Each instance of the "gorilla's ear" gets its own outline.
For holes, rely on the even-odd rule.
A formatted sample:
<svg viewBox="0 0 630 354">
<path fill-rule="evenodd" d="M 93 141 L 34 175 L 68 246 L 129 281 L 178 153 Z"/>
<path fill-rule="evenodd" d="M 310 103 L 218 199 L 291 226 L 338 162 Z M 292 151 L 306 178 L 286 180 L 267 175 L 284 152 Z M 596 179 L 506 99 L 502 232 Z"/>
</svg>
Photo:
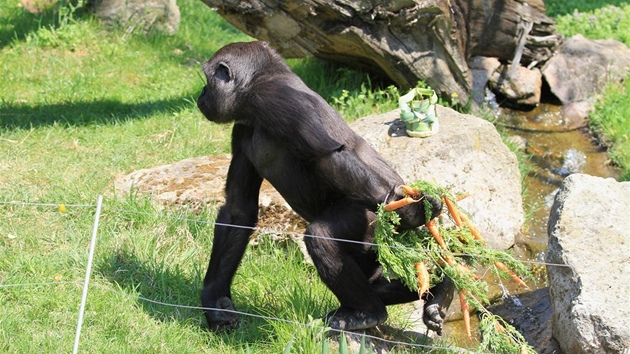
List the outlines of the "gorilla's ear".
<svg viewBox="0 0 630 354">
<path fill-rule="evenodd" d="M 224 62 L 220 62 L 217 66 L 216 71 L 215 69 L 214 75 L 216 79 L 225 83 L 226 83 L 232 80 L 232 75 L 230 67 Z"/>
</svg>

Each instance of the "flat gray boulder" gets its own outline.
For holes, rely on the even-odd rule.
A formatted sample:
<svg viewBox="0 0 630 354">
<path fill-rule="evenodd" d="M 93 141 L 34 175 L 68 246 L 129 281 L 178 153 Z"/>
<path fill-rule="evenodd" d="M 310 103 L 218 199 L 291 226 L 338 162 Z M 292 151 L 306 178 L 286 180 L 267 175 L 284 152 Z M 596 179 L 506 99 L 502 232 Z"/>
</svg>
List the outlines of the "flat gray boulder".
<svg viewBox="0 0 630 354">
<path fill-rule="evenodd" d="M 566 178 L 554 201 L 548 223 L 549 245 L 545 261 L 559 266 L 547 266 L 550 292 L 553 306 L 552 325 L 553 335 L 565 353 L 628 353 L 630 349 L 630 310 L 626 297 L 630 292 L 630 182 L 618 182 L 613 179 L 605 179 L 582 174 L 573 174 Z"/>
<path fill-rule="evenodd" d="M 225 203 L 224 189 L 227 173 L 231 159 L 231 154 L 221 154 L 219 155 L 194 157 L 170 164 L 139 170 L 126 175 L 120 175 L 115 179 L 114 184 L 115 193 L 120 197 L 133 193 L 149 196 L 154 204 L 160 208 L 171 207 L 186 208 L 193 211 L 200 211 L 204 206 L 217 207 Z M 279 232 L 302 232 L 306 226 L 304 220 L 292 211 L 282 197 L 266 180 L 262 186 L 260 193 L 259 227 Z"/>
<path fill-rule="evenodd" d="M 437 106 L 437 113 L 440 129 L 436 135 L 426 138 L 414 138 L 392 135 L 404 135 L 404 131 L 395 131 L 399 128 L 396 111 L 374 116 L 362 118 L 352 123 L 351 127 L 387 159 L 405 181 L 410 182 L 422 179 L 450 188 L 451 192 L 472 195 L 458 203 L 472 216 L 473 221 L 489 244 L 494 248 L 504 250 L 511 246 L 520 230 L 524 219 L 521 192 L 521 177 L 516 157 L 504 143 L 493 125 L 485 120 L 469 115 L 465 115 L 448 108 Z"/>
</svg>

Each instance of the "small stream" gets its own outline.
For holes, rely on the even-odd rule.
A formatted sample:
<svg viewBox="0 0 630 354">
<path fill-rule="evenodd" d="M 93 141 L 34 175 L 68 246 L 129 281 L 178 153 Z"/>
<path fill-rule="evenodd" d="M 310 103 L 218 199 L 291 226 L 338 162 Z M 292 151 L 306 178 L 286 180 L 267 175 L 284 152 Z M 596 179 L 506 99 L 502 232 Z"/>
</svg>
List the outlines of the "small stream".
<svg viewBox="0 0 630 354">
<path fill-rule="evenodd" d="M 533 259 L 537 259 L 547 249 L 547 222 L 554 197 L 564 178 L 573 173 L 583 173 L 595 176 L 617 179 L 621 177 L 621 171 L 617 168 L 611 166 L 605 149 L 598 145 L 596 141 L 586 128 L 569 130 L 565 130 L 565 120 L 561 106 L 543 104 L 528 112 L 505 110 L 501 112 L 497 122 L 506 128 L 509 135 L 521 138 L 526 142 L 526 152 L 532 156 L 532 169 L 524 180 L 525 193 L 524 200 L 527 216 L 523 234 L 516 243 L 526 245 L 530 252 Z"/>
<path fill-rule="evenodd" d="M 548 239 L 547 224 L 554 197 L 564 178 L 573 173 L 583 173 L 595 176 L 619 179 L 622 171 L 611 166 L 605 149 L 599 146 L 587 128 L 566 130 L 566 121 L 562 107 L 548 104 L 543 104 L 533 110 L 526 112 L 503 109 L 498 109 L 496 124 L 505 127 L 507 133 L 520 143 L 532 157 L 532 169 L 524 179 L 524 202 L 526 218 L 522 234 L 517 237 L 514 249 L 517 255 L 528 260 L 543 261 Z M 546 269 L 543 265 L 531 267 L 537 282 L 528 292 L 506 283 L 509 293 L 519 296 L 506 299 L 502 304 L 490 310 L 502 317 L 516 327 L 539 353 L 559 353 L 559 348 L 551 338 L 551 331 L 548 326 L 552 308 L 546 282 Z M 462 321 L 453 321 L 446 324 L 445 334 L 456 342 L 474 348 L 477 343 L 470 343 L 465 339 Z"/>
</svg>

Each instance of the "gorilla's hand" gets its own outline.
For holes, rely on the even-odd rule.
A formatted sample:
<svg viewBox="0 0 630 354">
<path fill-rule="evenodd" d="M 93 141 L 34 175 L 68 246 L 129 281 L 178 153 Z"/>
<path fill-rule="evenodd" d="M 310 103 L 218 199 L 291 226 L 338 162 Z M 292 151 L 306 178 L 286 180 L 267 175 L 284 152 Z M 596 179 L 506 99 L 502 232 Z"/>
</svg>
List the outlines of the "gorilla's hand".
<svg viewBox="0 0 630 354">
<path fill-rule="evenodd" d="M 217 299 L 212 299 L 203 296 L 202 292 L 202 300 L 203 310 L 208 324 L 213 331 L 217 331 L 230 330 L 236 328 L 238 324 L 238 317 L 229 297 L 224 296 Z"/>
<path fill-rule="evenodd" d="M 411 229 L 423 225 L 440 214 L 443 206 L 441 200 L 430 195 L 415 191 L 409 187 L 405 186 L 400 186 L 393 189 L 390 193 L 385 203 L 389 203 L 406 198 L 413 198 L 416 202 L 411 203 L 396 210 L 400 217 L 400 226 L 404 229 Z M 428 206 L 431 210 L 427 210 Z"/>
</svg>

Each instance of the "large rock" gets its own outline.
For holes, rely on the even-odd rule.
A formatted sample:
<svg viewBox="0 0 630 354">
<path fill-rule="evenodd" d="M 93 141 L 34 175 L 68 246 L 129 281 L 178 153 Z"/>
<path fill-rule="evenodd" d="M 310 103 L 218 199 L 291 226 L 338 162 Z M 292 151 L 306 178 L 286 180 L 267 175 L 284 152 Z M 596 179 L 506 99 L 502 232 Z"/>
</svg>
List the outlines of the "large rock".
<svg viewBox="0 0 630 354">
<path fill-rule="evenodd" d="M 94 0 L 90 3 L 94 12 L 103 22 L 110 24 L 123 26 L 128 32 L 139 31 L 147 32 L 153 30 L 163 31 L 170 34 L 174 34 L 178 30 L 180 19 L 180 12 L 175 0 Z"/>
<path fill-rule="evenodd" d="M 620 42 L 613 40 L 591 40 L 580 35 L 576 35 L 565 42 L 545 65 L 542 69 L 543 77 L 549 85 L 551 92 L 564 104 L 588 100 L 603 90 L 608 82 L 624 80 L 630 69 L 630 49 Z"/>
<path fill-rule="evenodd" d="M 531 106 L 539 105 L 541 97 L 542 77 L 541 71 L 536 68 L 530 69 L 522 66 L 502 65 L 500 69 L 493 72 L 490 77 L 489 82 L 489 86 L 494 92 L 498 93 L 510 101 L 518 105 Z"/>
<path fill-rule="evenodd" d="M 473 194 L 459 203 L 471 214 L 474 221 L 491 246 L 504 250 L 513 243 L 523 221 L 520 175 L 515 157 L 502 142 L 493 125 L 479 118 L 459 114 L 453 110 L 438 106 L 437 112 L 441 128 L 440 132 L 433 137 L 421 139 L 404 136 L 394 137 L 390 135 L 398 126 L 392 123 L 399 113 L 394 112 L 362 118 L 351 124 L 352 128 L 363 137 L 387 159 L 406 181 L 411 182 L 420 179 L 437 182 L 443 186 L 453 186 L 452 191 Z M 175 204 L 196 207 L 210 203 L 223 204 L 223 187 L 229 161 L 229 154 L 188 159 L 169 165 L 134 172 L 116 179 L 115 187 L 120 195 L 132 190 L 151 195 L 153 199 L 161 204 Z M 269 184 L 265 183 L 261 192 L 261 221 L 260 226 L 281 231 L 294 231 L 302 229 L 303 221 L 289 210 L 288 206 L 281 197 Z"/>
<path fill-rule="evenodd" d="M 485 120 L 469 115 L 464 115 L 445 107 L 437 106 L 437 114 L 440 125 L 439 133 L 428 138 L 395 137 L 390 133 L 398 127 L 397 122 L 393 122 L 397 116 L 396 112 L 362 118 L 351 124 L 352 128 L 385 157 L 405 180 L 409 182 L 422 179 L 435 182 L 446 187 L 452 187 L 451 191 L 472 194 L 458 204 L 472 215 L 473 221 L 491 246 L 498 249 L 505 249 L 513 244 L 515 235 L 519 233 L 524 217 L 521 194 L 521 178 L 516 157 L 503 143 L 494 126 Z"/>
<path fill-rule="evenodd" d="M 230 153 L 221 155 L 205 156 L 190 158 L 171 164 L 136 171 L 126 175 L 118 176 L 114 182 L 115 191 L 118 196 L 122 196 L 131 192 L 150 196 L 152 201 L 159 207 L 170 206 L 184 207 L 194 211 L 202 209 L 205 205 L 214 206 L 219 206 L 225 203 L 224 192 L 225 180 L 231 158 Z M 303 219 L 290 210 L 289 206 L 280 195 L 266 180 L 262 186 L 260 193 L 260 208 L 259 227 L 285 232 L 300 232 L 304 230 L 305 226 Z"/>
<path fill-rule="evenodd" d="M 626 298 L 630 291 L 630 182 L 619 183 L 612 179 L 605 179 L 582 174 L 573 174 L 566 178 L 555 198 L 548 224 L 549 242 L 546 261 L 558 265 L 547 267 L 551 295 L 554 311 L 552 318 L 553 335 L 565 353 L 627 353 L 630 349 L 630 310 L 627 305 Z"/>
</svg>

